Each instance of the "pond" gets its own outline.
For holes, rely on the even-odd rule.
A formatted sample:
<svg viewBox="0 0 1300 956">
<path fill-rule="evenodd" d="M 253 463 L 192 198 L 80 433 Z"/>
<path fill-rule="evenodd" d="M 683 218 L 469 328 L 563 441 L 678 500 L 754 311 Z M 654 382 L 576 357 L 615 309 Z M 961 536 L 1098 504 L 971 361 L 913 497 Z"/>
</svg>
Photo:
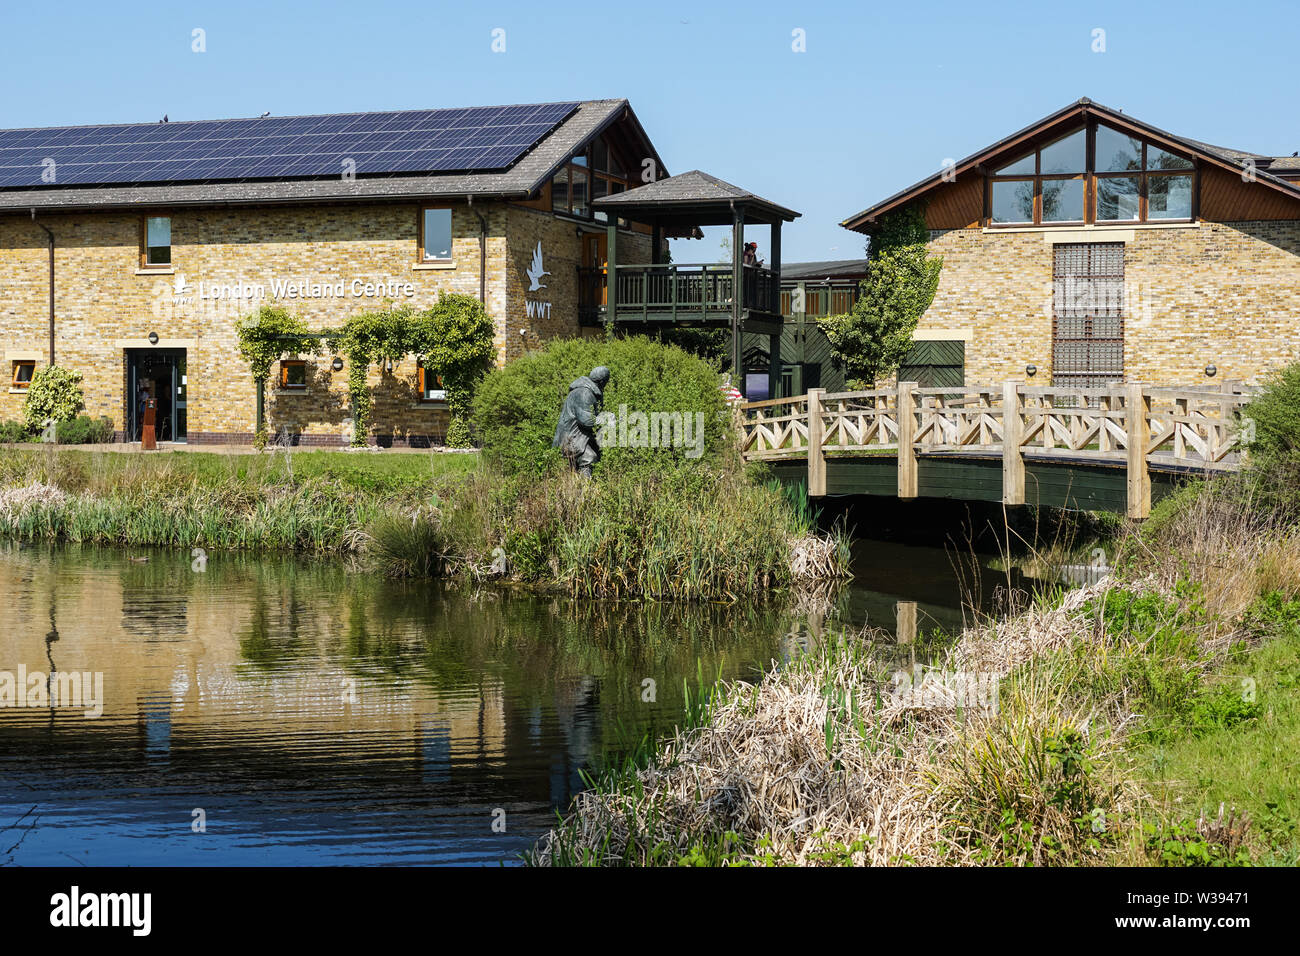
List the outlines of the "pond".
<svg viewBox="0 0 1300 956">
<path fill-rule="evenodd" d="M 475 590 L 380 579 L 340 562 L 214 554 L 203 563 L 183 552 L 28 546 L 0 542 L 0 698 L 10 688 L 0 712 L 0 865 L 514 864 L 583 786 L 582 772 L 648 735 L 667 735 L 684 709 L 683 682 L 752 676 L 828 625 L 952 630 L 960 625 L 961 578 L 946 550 L 864 541 L 855 556 L 856 581 L 830 596 L 719 605 L 579 601 L 494 588 Z M 84 682 L 50 685 L 47 674 L 86 674 Z"/>
</svg>

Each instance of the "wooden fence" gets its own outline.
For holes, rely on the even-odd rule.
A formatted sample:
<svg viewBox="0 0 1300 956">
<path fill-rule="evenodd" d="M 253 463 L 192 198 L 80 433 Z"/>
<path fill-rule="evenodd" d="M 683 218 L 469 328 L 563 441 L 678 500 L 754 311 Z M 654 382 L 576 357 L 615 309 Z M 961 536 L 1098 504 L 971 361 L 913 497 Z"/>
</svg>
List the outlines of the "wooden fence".
<svg viewBox="0 0 1300 956">
<path fill-rule="evenodd" d="M 805 395 L 743 404 L 738 411 L 743 453 L 750 460 L 807 458 L 809 495 L 825 495 L 827 457 L 896 453 L 899 498 L 917 498 L 917 462 L 925 456 L 956 455 L 1002 456 L 1004 503 L 1025 503 L 1025 459 L 1125 468 L 1129 516 L 1141 519 L 1150 512 L 1150 470 L 1212 472 L 1237 469 L 1242 455 L 1241 434 L 1250 427 L 1240 414 L 1253 392 L 1237 383 L 1225 382 L 1221 388 L 1165 388 L 1131 384 L 1096 388 L 1028 386 L 1012 381 L 996 387 L 922 388 L 904 381 L 895 388 L 833 393 L 814 388 Z"/>
</svg>

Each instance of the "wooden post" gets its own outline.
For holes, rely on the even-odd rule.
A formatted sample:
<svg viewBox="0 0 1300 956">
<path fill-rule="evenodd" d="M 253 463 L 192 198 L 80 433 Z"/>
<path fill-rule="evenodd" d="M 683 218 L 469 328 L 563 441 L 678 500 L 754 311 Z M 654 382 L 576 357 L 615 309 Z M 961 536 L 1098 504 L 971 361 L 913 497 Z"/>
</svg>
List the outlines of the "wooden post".
<svg viewBox="0 0 1300 956">
<path fill-rule="evenodd" d="M 1140 384 L 1125 385 L 1127 462 L 1127 514 L 1130 519 L 1143 519 L 1149 516 L 1151 500 L 1150 474 L 1148 469 L 1147 454 L 1150 432 L 1150 402 Z"/>
<path fill-rule="evenodd" d="M 823 425 L 821 400 L 826 390 L 819 388 L 810 390 L 807 394 L 808 461 L 807 490 L 809 497 L 820 497 L 826 495 L 826 464 L 823 451 Z"/>
<path fill-rule="evenodd" d="M 898 446 L 898 467 L 897 478 L 898 498 L 903 499 L 915 499 L 918 495 L 918 470 L 914 442 L 916 425 L 914 391 L 919 385 L 915 382 L 899 382 L 897 389 Z"/>
<path fill-rule="evenodd" d="M 156 450 L 156 398 L 151 397 L 146 400 L 143 418 L 141 441 L 141 450 Z"/>
<path fill-rule="evenodd" d="M 897 644 L 910 644 L 914 642 L 917 636 L 917 618 L 918 604 L 914 601 L 898 601 L 896 605 L 896 624 L 895 635 Z"/>
<path fill-rule="evenodd" d="M 258 380 L 257 384 L 256 405 L 256 432 L 261 433 L 265 424 L 265 379 L 263 378 Z"/>
<path fill-rule="evenodd" d="M 769 383 L 768 398 L 775 398 L 780 397 L 780 391 L 782 372 L 781 342 L 782 334 L 769 335 Z"/>
<path fill-rule="evenodd" d="M 1024 422 L 1018 382 L 1004 382 L 1002 407 L 1003 433 L 1003 503 L 1009 505 L 1021 505 L 1025 503 L 1025 467 L 1021 445 L 1024 428 Z"/>
<path fill-rule="evenodd" d="M 743 395 L 748 399 L 744 369 L 741 330 L 742 314 L 744 233 L 745 209 L 744 204 L 733 204 L 732 241 L 732 275 L 731 282 L 732 314 L 731 318 L 733 382 Z"/>
<path fill-rule="evenodd" d="M 617 314 L 617 282 L 616 275 L 617 253 L 617 216 L 611 218 L 607 226 L 606 271 L 606 311 L 608 329 L 612 330 L 616 328 Z"/>
<path fill-rule="evenodd" d="M 780 301 L 781 238 L 781 226 L 782 222 L 779 218 L 770 226 L 771 238 L 771 267 L 773 278 L 773 287 L 767 290 L 776 297 L 775 305 L 771 307 L 773 312 L 781 314 Z M 780 390 L 782 367 L 781 348 L 784 320 L 781 316 L 782 328 L 777 334 L 770 336 L 769 363 L 769 398 L 777 398 Z M 768 307 L 769 299 L 763 306 L 765 312 Z"/>
<path fill-rule="evenodd" d="M 1221 425 L 1217 432 L 1221 441 L 1212 442 L 1210 450 L 1212 455 L 1217 454 L 1234 439 L 1234 432 L 1244 424 L 1236 420 L 1238 406 L 1231 398 L 1239 393 L 1242 383 L 1235 380 L 1223 380 L 1220 387 L 1222 392 L 1230 398 L 1221 403 L 1220 410 L 1220 417 Z M 1247 448 L 1239 443 L 1237 451 L 1241 462 L 1245 462 Z"/>
</svg>

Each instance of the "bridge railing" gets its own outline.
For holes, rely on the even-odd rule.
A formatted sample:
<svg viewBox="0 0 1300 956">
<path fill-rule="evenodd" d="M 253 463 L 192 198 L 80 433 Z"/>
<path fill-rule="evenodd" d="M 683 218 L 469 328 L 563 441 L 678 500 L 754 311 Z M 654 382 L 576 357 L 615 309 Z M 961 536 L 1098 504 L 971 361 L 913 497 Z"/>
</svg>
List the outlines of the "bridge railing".
<svg viewBox="0 0 1300 956">
<path fill-rule="evenodd" d="M 918 457 L 945 454 L 1001 455 L 1005 503 L 1023 504 L 1025 458 L 1123 466 L 1127 471 L 1130 516 L 1144 517 L 1149 510 L 1150 469 L 1216 471 L 1236 469 L 1241 462 L 1241 410 L 1254 391 L 1229 381 L 1221 388 L 1167 388 L 1125 384 L 1089 388 L 1022 385 L 1014 381 L 995 387 L 922 388 L 906 381 L 893 388 L 830 393 L 815 389 L 804 395 L 740 405 L 738 417 L 744 455 L 752 459 L 808 459 L 809 495 L 825 494 L 825 456 L 898 452 L 899 497 L 916 497 Z"/>
</svg>

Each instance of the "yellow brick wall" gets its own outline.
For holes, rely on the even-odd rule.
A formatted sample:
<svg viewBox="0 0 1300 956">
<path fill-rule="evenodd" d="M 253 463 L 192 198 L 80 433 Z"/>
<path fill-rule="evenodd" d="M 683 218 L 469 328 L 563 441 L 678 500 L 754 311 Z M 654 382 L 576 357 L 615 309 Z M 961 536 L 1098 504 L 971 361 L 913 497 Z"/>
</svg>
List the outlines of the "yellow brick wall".
<svg viewBox="0 0 1300 956">
<path fill-rule="evenodd" d="M 236 321 L 266 301 L 283 304 L 314 328 L 336 327 L 357 312 L 383 307 L 386 300 L 427 309 L 443 290 L 478 296 L 480 279 L 479 212 L 488 222 L 486 304 L 495 324 L 499 363 L 553 336 L 578 334 L 576 269 L 582 252 L 575 224 L 531 209 L 499 203 L 453 207 L 453 269 L 426 269 L 416 265 L 418 204 L 393 204 L 172 210 L 172 274 L 138 274 L 140 216 L 124 213 L 75 213 L 40 217 L 56 234 L 56 360 L 83 373 L 88 413 L 107 416 L 123 429 L 126 399 L 125 347 L 148 347 L 147 336 L 156 331 L 161 344 L 187 348 L 189 432 L 193 440 L 247 440 L 255 425 L 255 387 L 237 350 Z M 0 216 L 0 351 L 4 356 L 3 375 L 9 375 L 13 356 L 47 353 L 48 279 L 45 234 L 25 216 Z M 271 392 L 267 398 L 268 423 L 324 441 L 343 441 L 343 422 L 348 416 L 345 369 L 333 372 L 329 352 L 309 360 L 307 393 Z M 416 405 L 417 365 L 412 356 L 388 372 L 373 367 L 369 376 L 375 395 L 372 435 L 441 437 L 447 420 L 443 410 Z M 275 299 L 272 280 L 351 285 L 355 280 L 409 284 L 413 294 Z M 205 292 L 213 285 L 261 284 L 266 299 L 199 299 L 200 282 Z M 546 289 L 528 294 L 527 270 L 539 238 L 543 246 Z M 0 387 L 0 421 L 19 418 L 24 395 Z M 548 318 L 528 318 L 527 299 L 551 302 Z"/>
<path fill-rule="evenodd" d="M 1300 221 L 1200 223 L 1194 228 L 1134 228 L 1125 246 L 1125 378 L 1129 381 L 1165 385 L 1193 385 L 1206 382 L 1205 365 L 1217 366 L 1216 381 L 1231 379 L 1255 383 L 1283 365 L 1300 359 Z M 1053 247 L 1044 230 L 1008 232 L 961 229 L 937 234 L 930 243 L 931 252 L 945 258 L 936 298 L 918 326 L 918 332 L 937 338 L 941 332 L 966 333 L 966 381 L 974 385 L 1024 378 L 1027 363 L 1039 367 L 1033 384 L 1050 384 L 1052 368 L 1052 306 Z M 1119 235 L 1095 230 L 1086 241 L 1114 241 Z"/>
</svg>

